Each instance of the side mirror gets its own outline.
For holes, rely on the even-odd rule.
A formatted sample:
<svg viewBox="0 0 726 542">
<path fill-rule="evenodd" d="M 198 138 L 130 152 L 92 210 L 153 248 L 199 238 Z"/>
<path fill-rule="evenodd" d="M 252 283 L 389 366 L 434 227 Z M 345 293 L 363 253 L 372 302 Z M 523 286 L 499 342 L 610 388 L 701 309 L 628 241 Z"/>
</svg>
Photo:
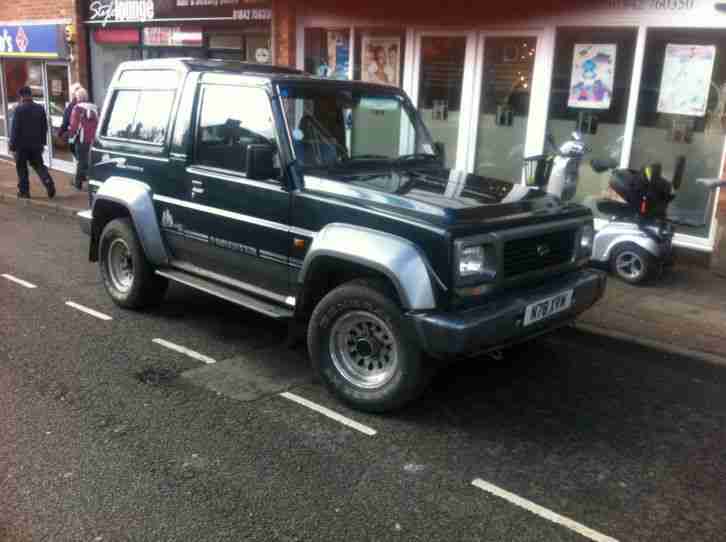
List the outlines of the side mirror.
<svg viewBox="0 0 726 542">
<path fill-rule="evenodd" d="M 274 164 L 274 157 L 277 150 L 273 145 L 265 144 L 249 144 L 246 150 L 246 166 L 245 170 L 247 178 L 257 180 L 271 179 L 277 176 L 277 171 Z"/>
<path fill-rule="evenodd" d="M 446 152 L 444 143 L 439 141 L 434 143 L 434 150 L 436 154 L 439 158 L 443 167 L 446 163 Z"/>
</svg>

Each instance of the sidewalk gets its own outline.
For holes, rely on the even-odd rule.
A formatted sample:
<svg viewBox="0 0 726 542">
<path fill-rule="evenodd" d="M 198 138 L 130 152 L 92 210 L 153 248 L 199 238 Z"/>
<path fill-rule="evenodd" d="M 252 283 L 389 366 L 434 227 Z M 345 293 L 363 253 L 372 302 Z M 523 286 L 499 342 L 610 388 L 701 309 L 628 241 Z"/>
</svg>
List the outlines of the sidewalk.
<svg viewBox="0 0 726 542">
<path fill-rule="evenodd" d="M 81 193 L 70 185 L 74 176 L 54 170 L 50 171 L 56 186 L 56 195 L 52 201 L 48 199 L 45 190 L 34 171 L 30 167 L 30 186 L 31 200 L 17 200 L 17 178 L 14 163 L 6 160 L 0 160 L 0 202 L 11 202 L 17 204 L 32 205 L 65 215 L 73 215 L 77 212 L 88 207 L 88 196 L 84 189 Z"/>
<path fill-rule="evenodd" d="M 668 351 L 681 353 L 726 366 L 726 275 L 720 273 L 718 267 L 707 269 L 677 263 L 662 279 L 643 287 L 631 286 L 611 276 L 604 299 L 578 319 L 578 327 L 586 331 L 612 336 Z M 31 201 L 20 200 L 20 204 L 28 204 L 41 207 L 53 212 L 70 215 L 87 207 L 87 193 L 77 191 L 70 185 L 71 176 L 57 171 L 52 173 L 57 187 L 57 196 L 50 202 L 40 184 L 31 173 Z M 0 161 L 0 202 L 17 204 L 16 195 L 17 191 L 14 165 L 6 161 Z M 720 256 L 726 260 L 726 239 L 721 238 Z M 726 225 L 726 216 L 721 216 L 720 223 Z"/>
</svg>

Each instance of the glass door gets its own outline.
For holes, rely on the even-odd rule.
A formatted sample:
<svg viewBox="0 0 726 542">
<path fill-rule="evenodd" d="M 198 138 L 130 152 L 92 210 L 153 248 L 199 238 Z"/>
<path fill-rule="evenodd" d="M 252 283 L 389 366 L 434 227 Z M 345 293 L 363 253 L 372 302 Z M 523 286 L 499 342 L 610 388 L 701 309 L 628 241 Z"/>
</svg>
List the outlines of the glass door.
<svg viewBox="0 0 726 542">
<path fill-rule="evenodd" d="M 3 72 L 7 101 L 6 117 L 8 130 L 12 129 L 11 128 L 15 111 L 19 103 L 18 93 L 21 87 L 25 86 L 29 86 L 32 92 L 33 101 L 47 108 L 43 70 L 43 65 L 42 61 L 18 59 L 5 59 L 3 62 Z M 50 158 L 48 146 L 44 153 L 44 159 L 47 165 Z"/>
<path fill-rule="evenodd" d="M 473 169 L 474 173 L 489 177 L 517 182 L 521 180 L 527 138 L 531 96 L 538 42 L 536 35 L 505 36 L 497 35 L 486 35 L 481 38 L 479 68 L 482 72 L 477 79 L 481 81 L 480 96 L 475 120 L 477 127 Z"/>
<path fill-rule="evenodd" d="M 70 101 L 69 90 L 69 69 L 67 64 L 55 64 L 47 63 L 46 72 L 48 96 L 48 117 L 51 141 L 52 163 L 54 168 L 67 170 L 73 167 L 73 157 L 67 142 L 58 137 L 63 118 L 64 109 Z"/>
<path fill-rule="evenodd" d="M 446 155 L 446 166 L 452 168 L 463 168 L 466 149 L 466 124 L 460 120 L 468 116 L 471 106 L 470 79 L 471 81 L 474 49 L 474 37 L 467 33 L 451 34 L 423 33 L 417 36 L 413 98 L 435 142 L 443 143 Z"/>
</svg>

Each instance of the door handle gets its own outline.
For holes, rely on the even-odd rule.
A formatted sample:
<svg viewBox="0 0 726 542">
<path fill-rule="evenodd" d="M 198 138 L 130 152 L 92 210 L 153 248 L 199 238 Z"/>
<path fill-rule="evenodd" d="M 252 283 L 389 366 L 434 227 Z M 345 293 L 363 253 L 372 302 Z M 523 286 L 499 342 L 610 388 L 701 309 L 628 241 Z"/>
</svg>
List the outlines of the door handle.
<svg viewBox="0 0 726 542">
<path fill-rule="evenodd" d="M 191 192 L 192 198 L 205 194 L 205 189 L 203 184 L 202 181 L 196 180 L 192 180 L 192 190 Z"/>
</svg>

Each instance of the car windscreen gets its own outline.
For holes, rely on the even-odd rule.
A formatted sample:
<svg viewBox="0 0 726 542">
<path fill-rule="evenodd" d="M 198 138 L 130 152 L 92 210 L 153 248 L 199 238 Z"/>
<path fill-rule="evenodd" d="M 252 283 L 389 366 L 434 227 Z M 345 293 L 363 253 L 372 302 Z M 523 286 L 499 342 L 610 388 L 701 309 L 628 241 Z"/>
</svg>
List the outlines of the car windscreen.
<svg viewBox="0 0 726 542">
<path fill-rule="evenodd" d="M 389 92 L 377 92 L 368 88 L 356 89 L 345 87 L 285 84 L 278 89 L 291 133 L 293 150 L 298 163 L 306 169 L 318 169 L 330 167 L 339 167 L 363 161 L 389 163 L 408 158 L 424 159 L 436 157 L 430 138 L 415 112 L 401 95 Z"/>
</svg>

